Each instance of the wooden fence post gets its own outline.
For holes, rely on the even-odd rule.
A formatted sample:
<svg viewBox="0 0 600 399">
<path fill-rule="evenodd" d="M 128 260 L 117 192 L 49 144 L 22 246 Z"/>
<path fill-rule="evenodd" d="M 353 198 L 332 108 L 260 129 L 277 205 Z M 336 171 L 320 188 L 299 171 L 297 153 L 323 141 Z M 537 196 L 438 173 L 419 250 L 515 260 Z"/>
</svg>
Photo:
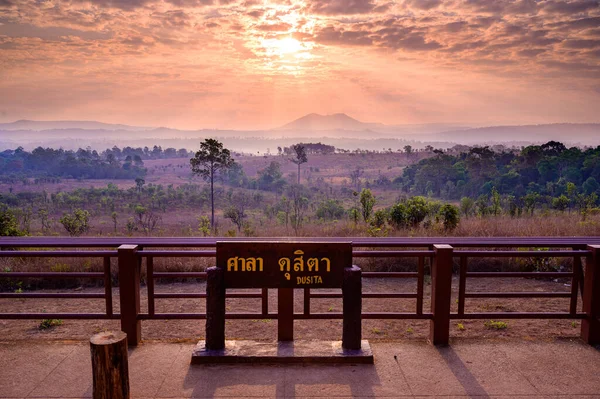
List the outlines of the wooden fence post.
<svg viewBox="0 0 600 399">
<path fill-rule="evenodd" d="M 361 329 L 362 295 L 362 272 L 360 268 L 356 266 L 344 268 L 342 291 L 343 297 L 343 323 L 342 346 L 343 349 L 357 350 L 361 349 L 361 345 L 362 333 Z"/>
<path fill-rule="evenodd" d="M 128 369 L 127 335 L 121 331 L 116 332 L 102 332 L 91 337 L 90 342 L 90 347 L 92 364 L 93 382 L 93 399 L 123 399 L 130 398 L 130 391 Z"/>
<path fill-rule="evenodd" d="M 294 333 L 294 288 L 278 288 L 278 341 L 293 341 Z"/>
<path fill-rule="evenodd" d="M 450 317 L 451 292 L 452 276 L 453 248 L 449 245 L 440 245 L 436 244 L 434 247 L 434 258 L 431 271 L 431 311 L 433 318 L 430 322 L 430 341 L 435 345 L 448 345 L 449 339 Z"/>
<path fill-rule="evenodd" d="M 206 324 L 205 345 L 207 350 L 220 350 L 225 348 L 225 319 L 226 303 L 225 296 L 226 292 L 224 276 L 224 269 L 215 267 L 211 267 L 207 269 L 207 284 L 206 289 L 207 293 L 206 300 L 206 313 L 207 315 Z"/>
<path fill-rule="evenodd" d="M 141 262 L 137 255 L 138 245 L 121 245 L 118 249 L 118 264 L 119 286 L 120 303 L 121 325 L 121 330 L 127 334 L 127 341 L 130 346 L 136 346 L 141 340 L 141 323 L 138 317 L 140 310 L 140 274 Z"/>
<path fill-rule="evenodd" d="M 595 345 L 600 344 L 600 253 L 600 245 L 588 245 L 587 249 L 593 253 L 586 259 L 586 263 L 584 280 L 583 301 L 583 311 L 586 315 L 581 324 L 581 336 L 584 341 L 591 345 Z"/>
</svg>

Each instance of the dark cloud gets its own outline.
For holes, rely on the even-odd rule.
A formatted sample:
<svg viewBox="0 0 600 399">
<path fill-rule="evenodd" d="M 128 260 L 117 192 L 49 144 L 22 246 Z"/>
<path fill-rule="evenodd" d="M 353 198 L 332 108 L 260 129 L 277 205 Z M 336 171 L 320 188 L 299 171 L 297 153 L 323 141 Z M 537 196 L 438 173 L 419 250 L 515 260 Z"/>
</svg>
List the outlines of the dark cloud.
<svg viewBox="0 0 600 399">
<path fill-rule="evenodd" d="M 563 27 L 569 29 L 578 30 L 590 28 L 595 28 L 600 27 L 600 17 L 588 17 L 590 18 L 585 18 L 568 21 L 563 21 L 556 23 L 549 24 L 549 26 L 554 27 Z"/>
<path fill-rule="evenodd" d="M 453 45 L 450 47 L 443 50 L 443 51 L 453 53 L 457 53 L 482 48 L 488 45 L 488 42 L 482 40 L 478 40 L 480 41 L 464 42 L 458 43 Z"/>
<path fill-rule="evenodd" d="M 428 10 L 433 9 L 438 7 L 442 4 L 442 0 L 405 0 L 404 3 L 405 5 L 415 9 L 424 10 Z"/>
<path fill-rule="evenodd" d="M 375 2 L 372 0 L 310 0 L 308 3 L 308 10 L 313 13 L 327 15 L 340 15 L 363 14 L 373 12 L 376 6 Z"/>
<path fill-rule="evenodd" d="M 116 8 L 124 10 L 133 10 L 140 7 L 144 6 L 154 1 L 155 0 L 75 0 L 75 2 L 84 3 L 88 2 L 101 7 L 108 8 Z"/>
<path fill-rule="evenodd" d="M 10 7 L 14 4 L 9 0 L 0 0 L 0 7 Z"/>
<path fill-rule="evenodd" d="M 594 9 L 598 8 L 600 6 L 600 2 L 596 0 L 576 0 L 568 2 L 564 1 L 548 1 L 542 4 L 542 8 L 545 12 L 554 13 L 569 14 L 585 12 Z"/>
<path fill-rule="evenodd" d="M 111 38 L 113 34 L 110 32 L 85 31 L 76 29 L 61 27 L 42 27 L 29 24 L 15 23 L 11 23 L 7 24 L 0 24 L 0 36 L 3 35 L 10 37 L 34 37 L 46 40 L 61 40 L 66 37 L 71 36 L 79 37 L 86 40 L 102 40 Z"/>
<path fill-rule="evenodd" d="M 463 30 L 468 27 L 469 24 L 465 21 L 455 21 L 457 22 L 453 22 L 440 26 L 438 29 L 443 32 L 455 33 L 460 31 Z"/>
<path fill-rule="evenodd" d="M 492 1 L 488 0 L 464 0 L 462 4 L 457 8 L 466 8 L 476 12 L 493 13 L 498 13 L 503 12 L 506 5 L 507 4 L 505 0 L 496 0 Z"/>
<path fill-rule="evenodd" d="M 498 17 L 493 16 L 491 17 L 477 16 L 471 20 L 470 25 L 474 28 L 481 28 L 486 29 L 493 25 L 495 23 L 499 22 L 503 19 Z"/>
<path fill-rule="evenodd" d="M 89 2 L 95 5 L 106 8 L 116 8 L 129 11 L 145 6 L 151 3 L 156 3 L 160 0 L 73 0 L 76 2 Z M 217 4 L 227 4 L 230 2 L 226 0 L 217 1 L 215 0 L 164 0 L 165 2 L 178 7 L 198 7 Z M 7 0 L 0 0 L 0 1 L 9 1 Z"/>
<path fill-rule="evenodd" d="M 563 43 L 564 47 L 568 48 L 577 49 L 591 49 L 595 48 L 600 47 L 600 40 L 582 39 L 577 39 L 575 40 L 568 40 Z"/>
<path fill-rule="evenodd" d="M 539 9 L 539 2 L 535 0 L 465 0 L 457 6 L 459 11 L 464 8 L 477 12 L 507 15 L 516 14 L 535 14 Z"/>
<path fill-rule="evenodd" d="M 247 12 L 246 15 L 256 18 L 257 18 L 261 17 L 264 13 L 264 11 L 262 10 L 252 10 L 254 11 Z"/>
<path fill-rule="evenodd" d="M 203 6 L 212 5 L 216 3 L 216 1 L 212 0 L 163 0 L 166 2 L 174 5 L 180 7 L 196 7 Z"/>
<path fill-rule="evenodd" d="M 317 43 L 332 45 L 371 45 L 373 42 L 367 32 L 357 31 L 345 31 L 339 30 L 330 26 L 319 31 L 314 38 Z"/>
<path fill-rule="evenodd" d="M 544 49 L 523 49 L 518 52 L 518 55 L 524 57 L 535 57 L 538 55 L 545 53 L 548 50 Z"/>
<path fill-rule="evenodd" d="M 164 27 L 177 28 L 185 27 L 190 25 L 190 17 L 185 11 L 181 10 L 171 10 L 163 13 L 158 13 L 156 12 L 151 15 L 153 18 L 161 22 Z"/>
<path fill-rule="evenodd" d="M 409 51 L 424 51 L 435 50 L 443 47 L 441 44 L 434 40 L 427 40 L 421 33 L 414 33 L 404 36 L 390 35 L 384 36 L 382 44 L 386 47 L 397 49 L 401 49 Z"/>
</svg>

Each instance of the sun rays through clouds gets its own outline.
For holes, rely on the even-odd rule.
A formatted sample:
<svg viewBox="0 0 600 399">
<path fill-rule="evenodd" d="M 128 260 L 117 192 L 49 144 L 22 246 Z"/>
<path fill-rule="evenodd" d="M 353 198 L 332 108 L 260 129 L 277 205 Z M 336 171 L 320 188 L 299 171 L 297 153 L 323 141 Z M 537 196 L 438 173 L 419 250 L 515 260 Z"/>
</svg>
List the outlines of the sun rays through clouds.
<svg viewBox="0 0 600 399">
<path fill-rule="evenodd" d="M 596 105 L 600 99 L 600 5 L 598 0 L 395 0 L 0 0 L 0 120 L 5 121 L 23 118 L 70 119 L 98 119 L 132 123 L 192 127 L 252 128 L 269 127 L 307 112 L 349 112 L 360 119 L 394 123 L 447 122 L 500 123 L 587 122 L 598 121 Z"/>
</svg>

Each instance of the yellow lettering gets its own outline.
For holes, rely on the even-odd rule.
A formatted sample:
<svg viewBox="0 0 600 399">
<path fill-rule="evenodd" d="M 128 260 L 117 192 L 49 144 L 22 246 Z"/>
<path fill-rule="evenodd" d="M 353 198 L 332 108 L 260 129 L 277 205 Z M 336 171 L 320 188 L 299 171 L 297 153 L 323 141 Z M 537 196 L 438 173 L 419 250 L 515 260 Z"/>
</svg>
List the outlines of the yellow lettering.
<svg viewBox="0 0 600 399">
<path fill-rule="evenodd" d="M 304 285 L 319 284 L 323 284 L 323 281 L 321 276 L 317 275 L 318 276 L 298 276 L 296 277 L 296 281 L 297 285 Z"/>
<path fill-rule="evenodd" d="M 238 257 L 233 257 L 235 258 L 229 258 L 227 262 L 227 271 L 238 271 Z"/>
<path fill-rule="evenodd" d="M 246 270 L 244 271 L 256 271 L 256 258 L 251 257 L 246 259 Z"/>
<path fill-rule="evenodd" d="M 298 272 L 299 271 L 304 271 L 304 263 L 303 256 L 304 252 L 300 250 L 297 250 L 293 253 L 296 255 L 300 255 L 300 256 L 295 258 L 294 261 L 294 271 Z"/>
<path fill-rule="evenodd" d="M 327 266 L 327 272 L 330 272 L 330 266 L 331 262 L 330 262 L 329 258 L 322 258 L 321 260 L 325 262 L 326 262 Z"/>
<path fill-rule="evenodd" d="M 280 271 L 283 272 L 285 271 L 290 272 L 290 259 L 288 258 L 280 258 L 278 262 L 280 267 Z"/>
</svg>

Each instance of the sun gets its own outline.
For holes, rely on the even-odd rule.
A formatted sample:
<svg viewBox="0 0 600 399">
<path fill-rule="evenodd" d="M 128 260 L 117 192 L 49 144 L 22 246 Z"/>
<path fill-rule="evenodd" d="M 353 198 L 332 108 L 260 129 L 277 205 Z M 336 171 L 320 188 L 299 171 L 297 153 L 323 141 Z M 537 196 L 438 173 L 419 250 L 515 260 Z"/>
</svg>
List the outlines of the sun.
<svg viewBox="0 0 600 399">
<path fill-rule="evenodd" d="M 276 39 L 263 39 L 262 44 L 268 56 L 278 56 L 282 57 L 298 53 L 307 49 L 303 44 L 303 43 L 291 37 Z"/>
</svg>

